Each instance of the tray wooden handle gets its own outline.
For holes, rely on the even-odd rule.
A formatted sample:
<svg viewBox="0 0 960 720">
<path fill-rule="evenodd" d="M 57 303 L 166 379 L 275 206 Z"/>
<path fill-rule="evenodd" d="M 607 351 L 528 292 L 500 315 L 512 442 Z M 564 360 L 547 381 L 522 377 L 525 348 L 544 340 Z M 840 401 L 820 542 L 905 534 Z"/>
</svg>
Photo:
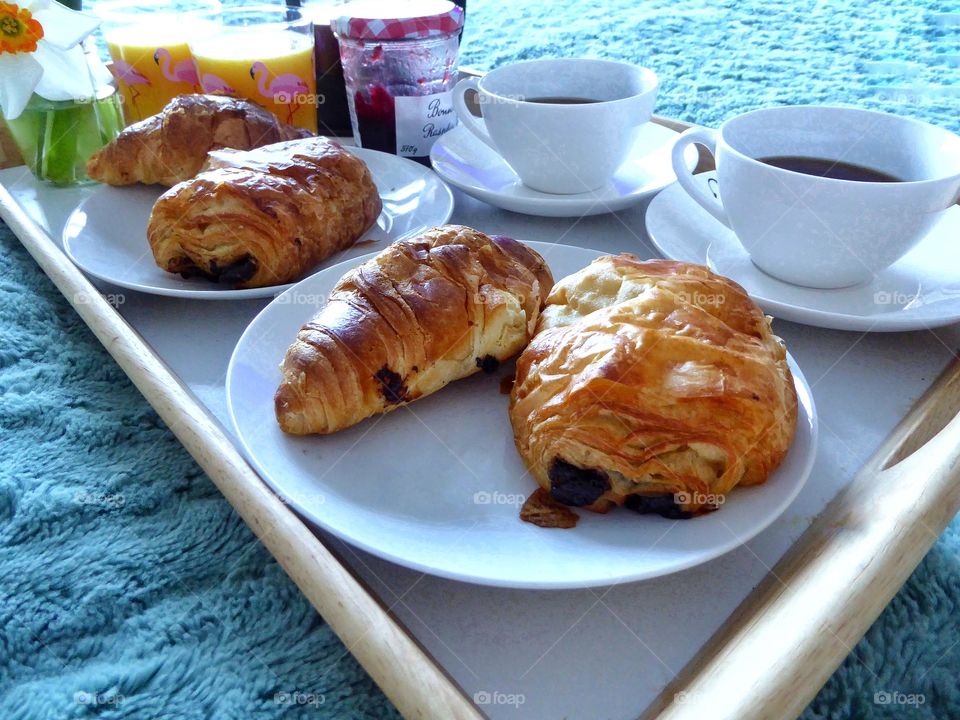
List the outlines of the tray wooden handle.
<svg viewBox="0 0 960 720">
<path fill-rule="evenodd" d="M 662 720 L 782 720 L 798 716 L 887 605 L 960 508 L 960 361 L 953 363 L 918 402 L 846 488 L 841 491 L 760 584 L 642 717 Z M 906 506 L 912 509 L 910 523 L 897 521 Z M 890 522 L 877 522 L 878 516 L 888 516 Z"/>
<path fill-rule="evenodd" d="M 153 407 L 348 648 L 406 718 L 448 718 L 452 720 L 482 720 L 482 716 L 455 685 L 297 517 L 262 483 L 211 416 L 204 412 L 168 367 L 152 353 L 143 339 L 110 305 L 39 227 L 21 209 L 0 184 L 0 215 Z"/>
</svg>

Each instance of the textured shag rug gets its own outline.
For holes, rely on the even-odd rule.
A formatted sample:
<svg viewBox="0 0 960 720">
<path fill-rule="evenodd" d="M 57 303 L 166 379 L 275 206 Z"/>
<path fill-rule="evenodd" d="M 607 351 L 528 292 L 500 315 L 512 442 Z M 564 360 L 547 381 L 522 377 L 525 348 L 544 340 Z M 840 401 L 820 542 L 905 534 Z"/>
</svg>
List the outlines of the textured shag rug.
<svg viewBox="0 0 960 720">
<path fill-rule="evenodd" d="M 59 720 L 63 718 L 391 718 L 397 714 L 160 421 L 5 227 L 0 226 L 0 708 L 1 719 Z M 953 3 L 924 0 L 853 3 L 832 1 L 730 0 L 720 3 L 667 0 L 607 0 L 603 2 L 469 0 L 463 63 L 487 69 L 517 59 L 579 55 L 627 59 L 655 68 L 663 80 L 658 113 L 713 125 L 734 114 L 767 104 L 839 102 L 909 114 L 960 131 L 960 15 Z M 903 718 L 960 719 L 960 612 L 960 524 L 954 523 L 868 634 L 803 715 L 806 719 Z M 898 705 L 896 693 L 924 693 L 923 705 Z M 299 704 L 281 701 L 297 692 Z"/>
</svg>

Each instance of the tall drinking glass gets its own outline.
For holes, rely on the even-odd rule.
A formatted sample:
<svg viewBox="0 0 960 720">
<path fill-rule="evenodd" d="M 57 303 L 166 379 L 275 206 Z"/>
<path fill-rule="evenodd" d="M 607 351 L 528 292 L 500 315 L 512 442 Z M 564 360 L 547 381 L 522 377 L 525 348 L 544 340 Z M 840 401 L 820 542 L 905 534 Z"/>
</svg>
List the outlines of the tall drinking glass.
<svg viewBox="0 0 960 720">
<path fill-rule="evenodd" d="M 317 99 L 314 66 L 314 39 L 312 23 L 298 8 L 276 5 L 230 8 L 221 13 L 219 26 L 211 33 L 194 36 L 189 47 L 197 65 L 201 87 L 207 92 L 239 96 L 255 101 L 276 114 L 282 121 L 317 133 Z"/>
<path fill-rule="evenodd" d="M 176 95 L 200 92 L 199 81 L 187 42 L 193 33 L 208 34 L 222 8 L 219 0 L 188 0 L 180 3 L 167 0 L 105 0 L 94 5 L 93 10 L 102 20 L 101 30 L 113 61 L 113 73 L 117 79 L 126 123 L 130 124 L 156 114 Z"/>
</svg>

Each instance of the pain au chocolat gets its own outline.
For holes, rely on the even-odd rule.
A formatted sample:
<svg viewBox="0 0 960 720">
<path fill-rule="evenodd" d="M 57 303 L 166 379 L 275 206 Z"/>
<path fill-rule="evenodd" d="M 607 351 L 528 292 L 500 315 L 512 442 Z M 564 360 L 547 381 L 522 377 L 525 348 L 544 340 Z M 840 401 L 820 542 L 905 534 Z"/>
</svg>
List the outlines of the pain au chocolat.
<svg viewBox="0 0 960 720">
<path fill-rule="evenodd" d="M 297 279 L 326 258 L 356 242 L 376 221 L 382 206 L 378 190 L 365 163 L 359 157 L 327 138 L 314 137 L 270 145 L 250 151 L 219 151 L 211 155 L 209 169 L 167 191 L 157 201 L 149 219 L 147 237 L 156 262 L 164 270 L 186 276 L 198 276 L 244 288 L 262 287 L 290 282 Z"/>
<path fill-rule="evenodd" d="M 548 298 L 534 338 L 518 359 L 509 412 L 518 450 L 538 483 L 558 502 L 602 513 L 616 505 L 683 519 L 717 507 L 734 486 L 763 484 L 782 460 L 791 444 L 797 420 L 797 397 L 783 342 L 772 333 L 770 321 L 739 285 L 701 266 L 664 260 L 642 261 L 629 254 L 601 257 L 585 269 L 558 282 Z"/>
</svg>

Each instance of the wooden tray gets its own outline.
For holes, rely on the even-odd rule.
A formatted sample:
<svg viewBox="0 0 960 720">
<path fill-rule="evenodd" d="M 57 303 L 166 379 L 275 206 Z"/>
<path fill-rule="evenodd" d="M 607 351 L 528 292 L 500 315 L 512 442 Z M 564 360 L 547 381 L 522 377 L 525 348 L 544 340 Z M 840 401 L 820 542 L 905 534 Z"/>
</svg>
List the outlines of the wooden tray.
<svg viewBox="0 0 960 720">
<path fill-rule="evenodd" d="M 649 685 L 661 692 L 645 709 L 620 702 L 616 709 L 597 709 L 597 716 L 686 719 L 717 718 L 789 718 L 798 715 L 899 588 L 960 507 L 960 364 L 954 362 L 916 403 L 849 483 L 841 464 L 825 461 L 838 494 L 825 484 L 807 504 L 823 512 L 805 519 L 803 533 L 726 620 L 720 615 L 716 632 L 705 626 L 692 633 L 700 652 L 669 682 L 672 671 Z M 211 409 L 169 365 L 177 362 L 170 349 L 144 339 L 154 331 L 143 313 L 132 326 L 64 255 L 59 244 L 59 227 L 45 212 L 56 192 L 35 190 L 29 180 L 12 181 L 9 169 L 0 179 L 0 215 L 154 408 L 366 670 L 406 718 L 548 717 L 551 713 L 520 705 L 507 708 L 490 703 L 490 692 L 472 694 L 477 706 L 462 690 L 464 673 L 435 641 L 429 653 L 412 629 L 405 603 L 372 582 L 363 557 L 346 546 L 312 531 L 267 487 L 245 461 Z M 486 219 L 485 230 L 512 231 L 521 236 L 539 220 L 497 212 L 456 194 L 465 220 Z M 855 341 L 857 336 L 786 325 L 791 341 L 824 353 Z M 926 351 L 924 369 L 941 368 L 948 354 L 930 339 L 913 335 L 863 341 L 893 351 L 910 343 Z M 921 374 L 906 380 L 907 365 L 902 366 L 902 392 L 889 390 L 897 404 L 907 406 L 927 383 Z M 451 583 L 460 599 L 482 594 L 507 603 L 517 601 L 517 594 Z M 611 216 L 602 221 L 607 238 L 618 223 L 628 228 L 638 215 Z M 553 602 L 543 594 L 523 593 L 520 603 Z M 886 426 L 864 418 L 864 434 Z M 874 371 L 877 388 L 887 384 L 881 368 Z M 692 580 L 689 571 L 673 584 L 681 587 Z M 589 674 L 589 657 L 573 658 Z M 555 692 L 562 696 L 568 677 L 556 682 Z M 610 687 L 597 686 L 597 704 Z M 680 130 L 685 124 L 658 119 Z M 760 555 L 780 556 L 776 548 Z M 578 656 L 591 647 L 575 647 Z"/>
</svg>

